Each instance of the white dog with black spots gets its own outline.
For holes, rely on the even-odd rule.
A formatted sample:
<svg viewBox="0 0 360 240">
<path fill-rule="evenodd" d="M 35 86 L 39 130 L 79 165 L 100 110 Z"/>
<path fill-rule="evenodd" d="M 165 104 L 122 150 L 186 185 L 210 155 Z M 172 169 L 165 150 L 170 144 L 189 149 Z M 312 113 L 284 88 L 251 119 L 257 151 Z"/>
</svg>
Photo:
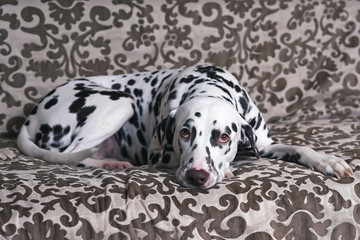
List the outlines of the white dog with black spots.
<svg viewBox="0 0 360 240">
<path fill-rule="evenodd" d="M 328 175 L 333 175 L 338 178 L 343 178 L 352 174 L 352 169 L 344 160 L 334 156 L 318 152 L 306 146 L 293 146 L 277 143 L 271 139 L 265 122 L 260 112 L 236 78 L 224 69 L 206 65 L 180 69 L 111 76 L 101 76 L 72 80 L 56 88 L 39 101 L 23 125 L 17 140 L 19 149 L 27 155 L 43 159 L 49 162 L 73 165 L 123 169 L 134 165 L 161 164 L 177 169 L 176 177 L 180 184 L 187 187 L 203 189 L 209 188 L 224 178 L 233 176 L 228 167 L 239 151 L 259 157 L 285 160 L 302 164 Z"/>
</svg>

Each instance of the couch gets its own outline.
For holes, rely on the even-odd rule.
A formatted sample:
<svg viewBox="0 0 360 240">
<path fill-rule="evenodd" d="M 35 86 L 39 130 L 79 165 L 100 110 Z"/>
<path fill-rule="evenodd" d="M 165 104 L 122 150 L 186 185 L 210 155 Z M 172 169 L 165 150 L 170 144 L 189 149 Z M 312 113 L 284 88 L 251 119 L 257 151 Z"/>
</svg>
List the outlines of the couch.
<svg viewBox="0 0 360 240">
<path fill-rule="evenodd" d="M 319 0 L 299 1 L 284 0 L 240 1 L 230 0 L 214 1 L 194 0 L 186 1 L 162 0 L 46 1 L 24 1 L 10 0 L 0 2 L 0 239 L 252 239 L 360 239 L 360 107 L 360 13 L 358 1 Z M 354 167 L 354 176 L 342 179 L 327 176 L 292 162 L 237 156 L 231 167 L 235 176 L 224 180 L 207 190 L 188 189 L 179 185 L 174 177 L 174 170 L 150 166 L 140 166 L 120 171 L 112 171 L 96 168 L 80 168 L 50 163 L 23 155 L 17 148 L 15 138 L 22 124 L 36 102 L 54 87 L 71 79 L 96 75 L 117 74 L 185 67 L 200 64 L 211 64 L 225 68 L 235 75 L 264 115 L 273 138 L 283 143 L 310 146 L 315 149 L 341 157 Z"/>
</svg>

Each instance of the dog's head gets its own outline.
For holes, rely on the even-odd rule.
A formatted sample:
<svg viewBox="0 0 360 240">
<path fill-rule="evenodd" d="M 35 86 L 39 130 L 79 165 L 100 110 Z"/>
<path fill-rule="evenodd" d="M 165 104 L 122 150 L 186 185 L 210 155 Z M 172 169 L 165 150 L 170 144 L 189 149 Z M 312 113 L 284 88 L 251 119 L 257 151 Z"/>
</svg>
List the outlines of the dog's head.
<svg viewBox="0 0 360 240">
<path fill-rule="evenodd" d="M 211 187 L 224 178 L 230 164 L 235 158 L 238 148 L 238 144 L 244 144 L 252 147 L 256 155 L 259 155 L 255 145 L 255 137 L 251 127 L 243 117 L 236 111 L 235 107 L 226 101 L 220 99 L 198 98 L 195 100 L 191 100 L 181 105 L 172 116 L 174 121 L 172 132 L 172 141 L 175 157 L 179 159 L 180 164 L 176 172 L 176 177 L 181 184 L 188 187 L 206 189 Z"/>
</svg>

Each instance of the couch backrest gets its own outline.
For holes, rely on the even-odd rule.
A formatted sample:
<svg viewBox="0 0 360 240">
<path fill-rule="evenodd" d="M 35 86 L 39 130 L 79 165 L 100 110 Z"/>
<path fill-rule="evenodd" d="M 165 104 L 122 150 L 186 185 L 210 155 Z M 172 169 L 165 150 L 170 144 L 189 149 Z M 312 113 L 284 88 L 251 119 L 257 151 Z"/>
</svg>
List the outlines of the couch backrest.
<svg viewBox="0 0 360 240">
<path fill-rule="evenodd" d="M 114 74 L 172 68 L 181 68 L 186 66 L 207 63 L 226 68 L 236 75 L 258 105 L 268 120 L 278 120 L 284 117 L 292 117 L 294 121 L 307 119 L 332 118 L 337 121 L 359 113 L 360 96 L 360 68 L 359 47 L 360 13 L 358 1 L 303 1 L 271 0 L 265 1 L 243 0 L 207 1 L 201 0 L 183 1 L 167 0 L 137 1 L 106 0 L 102 1 L 21 1 L 5 2 L 0 5 L 0 137 L 15 136 L 28 113 L 37 101 L 51 89 L 69 79 L 93 75 Z"/>
</svg>

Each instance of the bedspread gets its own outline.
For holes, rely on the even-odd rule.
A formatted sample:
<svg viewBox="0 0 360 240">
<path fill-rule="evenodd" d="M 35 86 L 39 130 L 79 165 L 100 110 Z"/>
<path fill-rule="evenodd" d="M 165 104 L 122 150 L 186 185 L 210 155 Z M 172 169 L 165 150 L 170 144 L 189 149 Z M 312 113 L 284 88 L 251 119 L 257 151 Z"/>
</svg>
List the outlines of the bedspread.
<svg viewBox="0 0 360 240">
<path fill-rule="evenodd" d="M 305 1 L 273 0 L 172 1 L 113 0 L 101 1 L 26 1 L 8 0 L 0 3 L 0 230 L 0 239 L 252 239 L 360 239 L 360 35 L 360 18 L 359 1 L 316 0 Z M 82 168 L 53 164 L 23 155 L 18 151 L 14 137 L 36 102 L 54 87 L 70 79 L 89 76 L 127 73 L 183 67 L 206 63 L 226 68 L 237 77 L 264 115 L 273 138 L 283 143 L 310 146 L 317 150 L 341 157 L 354 166 L 354 176 L 344 179 L 337 179 L 296 164 L 282 161 L 237 156 L 231 167 L 235 177 L 224 180 L 207 190 L 199 190 L 182 187 L 176 181 L 173 170 L 150 166 L 133 167 L 120 172 L 96 168 Z"/>
</svg>

